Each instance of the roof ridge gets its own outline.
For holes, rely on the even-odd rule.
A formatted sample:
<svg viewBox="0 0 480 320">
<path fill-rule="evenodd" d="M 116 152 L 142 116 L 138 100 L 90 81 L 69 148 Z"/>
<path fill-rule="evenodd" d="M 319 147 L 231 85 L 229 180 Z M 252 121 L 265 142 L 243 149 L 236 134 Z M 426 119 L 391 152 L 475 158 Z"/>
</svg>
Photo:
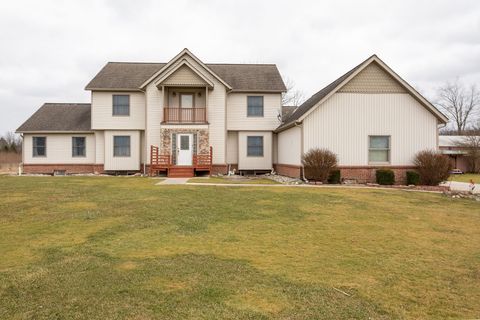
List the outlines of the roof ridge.
<svg viewBox="0 0 480 320">
<path fill-rule="evenodd" d="M 261 66 L 276 66 L 276 64 L 274 63 L 204 63 L 207 65 L 244 65 Z"/>
<path fill-rule="evenodd" d="M 145 62 L 125 61 L 108 61 L 107 63 L 124 64 L 167 64 L 164 62 Z"/>
</svg>

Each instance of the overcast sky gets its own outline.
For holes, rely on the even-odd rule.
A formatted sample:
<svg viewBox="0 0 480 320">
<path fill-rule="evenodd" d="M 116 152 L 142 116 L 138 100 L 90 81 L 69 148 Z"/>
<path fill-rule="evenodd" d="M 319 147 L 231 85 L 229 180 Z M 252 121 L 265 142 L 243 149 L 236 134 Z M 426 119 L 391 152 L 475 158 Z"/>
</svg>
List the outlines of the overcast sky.
<svg viewBox="0 0 480 320">
<path fill-rule="evenodd" d="M 112 0 L 28 1 L 16 0 L 0 2 L 0 133 L 15 129 L 45 102 L 89 102 L 89 93 L 83 88 L 107 61 L 129 61 L 166 62 L 186 46 L 203 62 L 258 63 L 275 63 L 284 77 L 290 78 L 309 96 L 375 52 L 399 74 L 431 99 L 436 88 L 444 82 L 460 77 L 467 83 L 480 83 L 480 0 L 459 0 L 346 1 L 227 1 L 188 1 Z"/>
</svg>

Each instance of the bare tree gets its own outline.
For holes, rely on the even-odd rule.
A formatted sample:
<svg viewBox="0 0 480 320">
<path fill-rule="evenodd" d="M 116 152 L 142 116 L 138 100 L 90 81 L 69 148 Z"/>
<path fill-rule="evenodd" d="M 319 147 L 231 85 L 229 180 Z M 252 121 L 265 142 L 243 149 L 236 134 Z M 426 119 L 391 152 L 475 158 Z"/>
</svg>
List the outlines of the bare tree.
<svg viewBox="0 0 480 320">
<path fill-rule="evenodd" d="M 480 125 L 468 132 L 463 139 L 463 141 L 459 143 L 459 146 L 463 148 L 466 152 L 466 156 L 468 163 L 468 171 L 475 173 L 480 173 Z"/>
<path fill-rule="evenodd" d="M 2 138 L 4 142 L 4 148 L 6 151 L 19 152 L 21 151 L 21 147 L 22 145 L 20 136 L 12 132 L 6 132 L 4 136 Z"/>
<path fill-rule="evenodd" d="M 480 111 L 480 92 L 474 84 L 467 88 L 458 79 L 452 83 L 448 82 L 442 87 L 438 88 L 436 105 L 443 110 L 454 124 L 458 134 L 462 134 L 472 122 L 474 122 L 479 115 Z"/>
<path fill-rule="evenodd" d="M 282 106 L 293 106 L 297 107 L 303 103 L 305 99 L 305 95 L 303 91 L 296 89 L 295 88 L 295 82 L 291 79 L 287 77 L 285 83 L 287 90 L 286 92 L 282 94 Z"/>
</svg>

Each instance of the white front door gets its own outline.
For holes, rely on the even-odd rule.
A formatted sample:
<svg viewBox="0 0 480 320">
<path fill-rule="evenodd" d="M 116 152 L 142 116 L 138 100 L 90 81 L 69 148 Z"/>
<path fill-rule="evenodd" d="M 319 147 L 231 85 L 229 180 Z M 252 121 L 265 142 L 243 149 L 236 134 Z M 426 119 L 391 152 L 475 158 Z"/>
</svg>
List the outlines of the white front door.
<svg viewBox="0 0 480 320">
<path fill-rule="evenodd" d="M 193 149 L 193 134 L 178 134 L 177 143 L 178 156 L 177 159 L 177 165 L 192 165 Z"/>
</svg>

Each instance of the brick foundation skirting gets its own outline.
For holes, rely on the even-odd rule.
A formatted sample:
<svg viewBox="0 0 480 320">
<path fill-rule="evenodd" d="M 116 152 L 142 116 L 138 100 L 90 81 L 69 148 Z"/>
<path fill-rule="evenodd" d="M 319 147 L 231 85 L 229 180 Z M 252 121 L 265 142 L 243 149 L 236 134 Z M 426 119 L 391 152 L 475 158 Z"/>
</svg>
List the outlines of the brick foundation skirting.
<svg viewBox="0 0 480 320">
<path fill-rule="evenodd" d="M 275 171 L 277 174 L 290 177 L 297 178 L 301 178 L 302 171 L 302 167 L 300 166 L 285 164 L 274 164 L 273 167 Z"/>
<path fill-rule="evenodd" d="M 68 174 L 85 173 L 104 173 L 104 164 L 23 164 L 23 172 L 29 174 L 53 174 L 54 170 L 64 171 Z"/>
<path fill-rule="evenodd" d="M 212 175 L 217 174 L 228 174 L 228 165 L 217 165 L 213 164 L 212 167 L 212 171 L 211 173 Z"/>
<path fill-rule="evenodd" d="M 393 171 L 395 175 L 395 184 L 406 184 L 406 171 L 416 170 L 414 166 L 383 166 L 379 167 L 355 166 L 340 166 L 341 176 L 342 179 L 353 180 L 357 181 L 359 183 L 376 183 L 376 170 L 381 169 L 388 169 Z M 300 166 L 285 164 L 274 164 L 274 170 L 280 175 L 297 178 L 301 178 L 302 171 L 302 167 Z"/>
</svg>

